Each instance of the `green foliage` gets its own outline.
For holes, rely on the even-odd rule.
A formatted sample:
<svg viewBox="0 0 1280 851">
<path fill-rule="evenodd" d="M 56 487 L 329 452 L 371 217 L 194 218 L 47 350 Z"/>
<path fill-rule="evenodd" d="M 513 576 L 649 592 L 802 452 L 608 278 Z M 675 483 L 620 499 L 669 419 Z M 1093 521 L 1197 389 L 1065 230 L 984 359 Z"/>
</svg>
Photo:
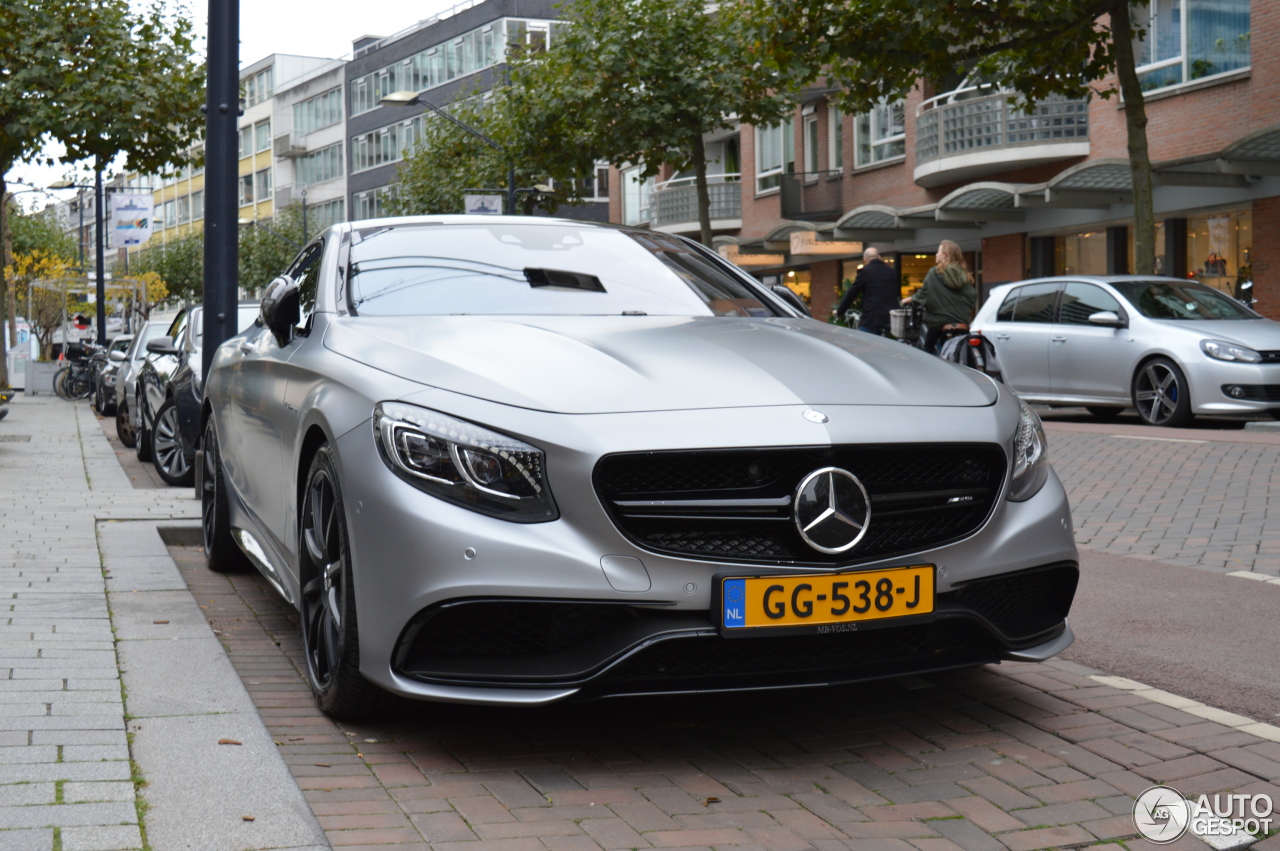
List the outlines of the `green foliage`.
<svg viewBox="0 0 1280 851">
<path fill-rule="evenodd" d="M 511 65 L 512 105 L 524 144 L 573 151 L 584 157 L 605 159 L 616 165 L 642 164 L 645 176 L 656 175 L 665 163 L 678 170 L 691 169 L 705 181 L 706 166 L 703 135 L 742 123 L 769 123 L 789 112 L 793 105 L 786 73 L 763 66 L 752 32 L 737 3 L 723 4 L 711 15 L 702 0 L 577 0 L 569 7 L 550 51 L 517 58 Z M 705 197 L 700 197 L 700 217 L 704 222 L 704 237 L 710 236 Z"/>
<path fill-rule="evenodd" d="M 454 102 L 449 111 L 456 119 L 500 143 L 502 150 L 495 149 L 446 119 L 428 112 L 424 118 L 423 136 L 411 154 L 401 162 L 396 193 L 389 204 L 393 213 L 401 215 L 447 214 L 462 213 L 467 190 L 492 189 L 506 195 L 509 163 L 515 163 L 517 188 L 527 188 L 554 180 L 557 192 L 549 194 L 520 193 L 519 200 L 523 214 L 530 214 L 537 208 L 552 210 L 562 204 L 580 201 L 579 185 L 572 178 L 593 172 L 593 160 L 578 148 L 525 145 L 511 90 L 505 86 L 496 88 L 487 103 L 476 97 Z"/>
<path fill-rule="evenodd" d="M 74 262 L 78 260 L 78 248 L 74 238 L 64 231 L 51 212 L 41 212 L 29 214 L 21 214 L 11 207 L 9 211 L 13 254 L 30 254 L 40 251 L 68 261 Z"/>
<path fill-rule="evenodd" d="M 273 219 L 264 220 L 252 226 L 242 226 L 239 232 L 238 257 L 239 286 L 251 295 L 261 292 L 270 281 L 282 273 L 297 255 L 303 242 L 300 204 L 281 210 Z M 130 260 L 130 273 L 155 272 L 167 286 L 169 300 L 199 302 L 203 297 L 204 232 L 199 229 L 162 242 L 154 237 L 146 247 Z M 313 218 L 310 227 L 310 236 L 317 234 Z"/>
</svg>

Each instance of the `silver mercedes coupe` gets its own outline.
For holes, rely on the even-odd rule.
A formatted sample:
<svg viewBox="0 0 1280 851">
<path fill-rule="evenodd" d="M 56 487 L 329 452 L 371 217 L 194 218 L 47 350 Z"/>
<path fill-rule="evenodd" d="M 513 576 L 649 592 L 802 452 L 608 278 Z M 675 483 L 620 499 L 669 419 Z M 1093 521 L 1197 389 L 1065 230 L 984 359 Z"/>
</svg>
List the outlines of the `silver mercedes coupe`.
<svg viewBox="0 0 1280 851">
<path fill-rule="evenodd" d="M 1047 659 L 1073 642 L 1067 618 L 1079 574 L 1066 494 L 1047 460 L 1045 437 L 1035 413 L 992 379 L 883 338 L 814 321 L 786 294 L 773 292 L 699 244 L 662 233 L 557 219 L 473 216 L 384 219 L 335 225 L 316 238 L 266 291 L 258 323 L 219 348 L 205 386 L 197 481 L 209 567 L 220 572 L 255 566 L 300 613 L 310 681 L 322 710 L 339 717 L 366 715 L 386 692 L 425 700 L 520 705 L 624 695 L 819 686 L 994 662 Z"/>
</svg>

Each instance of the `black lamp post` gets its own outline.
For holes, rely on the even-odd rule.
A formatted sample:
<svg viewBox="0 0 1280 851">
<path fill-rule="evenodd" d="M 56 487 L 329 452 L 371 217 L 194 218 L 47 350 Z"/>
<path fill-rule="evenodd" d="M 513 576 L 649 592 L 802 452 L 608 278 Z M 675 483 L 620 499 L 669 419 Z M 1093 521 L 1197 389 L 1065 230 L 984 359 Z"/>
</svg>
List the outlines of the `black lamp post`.
<svg viewBox="0 0 1280 851">
<path fill-rule="evenodd" d="M 203 110 L 206 116 L 205 227 L 203 318 L 204 345 L 202 351 L 204 375 L 208 375 L 216 348 L 237 332 L 238 254 L 237 228 L 238 212 L 236 189 L 238 159 L 236 140 L 239 105 L 239 0 L 208 0 L 207 100 Z"/>
</svg>

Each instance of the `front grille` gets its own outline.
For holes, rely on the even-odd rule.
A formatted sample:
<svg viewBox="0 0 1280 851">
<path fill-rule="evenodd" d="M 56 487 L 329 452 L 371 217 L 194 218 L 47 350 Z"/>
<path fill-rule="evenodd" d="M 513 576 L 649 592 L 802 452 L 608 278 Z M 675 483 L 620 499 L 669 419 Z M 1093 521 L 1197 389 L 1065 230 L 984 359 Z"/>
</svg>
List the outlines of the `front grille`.
<svg viewBox="0 0 1280 851">
<path fill-rule="evenodd" d="M 1078 584 L 1079 570 L 1075 563 L 1065 562 L 1024 571 L 987 578 L 964 584 L 951 594 L 941 595 L 979 614 L 1011 641 L 1025 643 L 1058 627 L 1067 616 Z"/>
<path fill-rule="evenodd" d="M 757 687 L 851 681 L 988 661 L 999 657 L 1002 651 L 1042 643 L 1062 628 L 1076 589 L 1079 568 L 1072 561 L 976 580 L 937 597 L 936 619 L 920 618 L 906 624 L 868 623 L 851 632 L 835 634 L 720 636 L 713 613 L 591 601 L 481 598 L 453 601 L 423 609 L 401 636 L 395 667 L 400 674 L 425 681 L 477 685 L 589 687 L 599 693 L 728 687 Z"/>
<path fill-rule="evenodd" d="M 989 515 L 1005 478 L 1006 462 L 1002 448 L 989 444 L 894 445 L 745 449 L 636 453 L 605 456 L 593 473 L 595 488 L 620 531 L 639 546 L 660 552 L 706 559 L 742 562 L 839 565 L 919 551 L 962 538 L 977 530 Z M 803 477 L 825 465 L 846 469 L 861 480 L 870 498 L 871 520 L 863 539 L 850 551 L 831 555 L 818 552 L 804 542 L 792 519 L 792 499 Z"/>
<path fill-rule="evenodd" d="M 1274 350 L 1270 351 L 1260 351 L 1259 353 L 1262 357 L 1262 362 L 1267 363 L 1280 363 L 1280 350 Z"/>
<path fill-rule="evenodd" d="M 969 619 L 946 618 L 931 623 L 828 635 L 770 636 L 725 639 L 715 634 L 675 638 L 646 647 L 607 671 L 594 686 L 608 692 L 730 688 L 740 686 L 759 687 L 846 682 L 998 660 L 1001 646 L 985 629 Z"/>
<path fill-rule="evenodd" d="M 1260 385 L 1223 385 L 1222 390 L 1224 394 L 1231 398 L 1258 401 L 1280 402 L 1280 384 Z"/>
</svg>

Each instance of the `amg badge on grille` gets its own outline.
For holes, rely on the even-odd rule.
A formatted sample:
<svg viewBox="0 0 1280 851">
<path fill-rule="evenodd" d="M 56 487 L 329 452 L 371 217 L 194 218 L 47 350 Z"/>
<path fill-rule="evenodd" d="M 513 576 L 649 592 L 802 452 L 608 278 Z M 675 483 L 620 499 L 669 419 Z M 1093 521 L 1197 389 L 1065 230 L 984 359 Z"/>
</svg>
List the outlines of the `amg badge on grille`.
<svg viewBox="0 0 1280 851">
<path fill-rule="evenodd" d="M 793 502 L 794 521 L 803 540 L 815 550 L 829 554 L 842 553 L 852 548 L 864 537 L 870 518 L 870 506 L 867 492 L 858 478 L 846 470 L 835 467 L 825 467 L 809 473 L 799 484 Z"/>
</svg>

